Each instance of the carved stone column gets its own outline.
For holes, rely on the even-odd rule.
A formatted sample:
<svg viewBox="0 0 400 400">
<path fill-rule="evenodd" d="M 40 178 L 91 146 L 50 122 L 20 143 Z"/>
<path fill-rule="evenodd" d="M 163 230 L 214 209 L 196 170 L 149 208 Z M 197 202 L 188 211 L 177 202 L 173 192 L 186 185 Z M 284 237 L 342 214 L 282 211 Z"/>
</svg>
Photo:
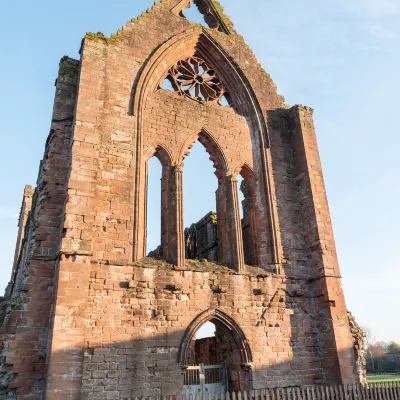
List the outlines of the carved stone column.
<svg viewBox="0 0 400 400">
<path fill-rule="evenodd" d="M 161 187 L 161 257 L 168 258 L 168 211 L 169 191 L 170 171 L 171 167 L 167 166 L 163 166 L 162 170 Z"/>
<path fill-rule="evenodd" d="M 183 199 L 182 166 L 174 166 L 172 167 L 168 167 L 168 178 L 166 177 L 168 187 L 167 191 L 168 195 L 168 203 L 165 209 L 163 206 L 164 214 L 163 221 L 166 220 L 166 234 L 163 239 L 163 252 L 165 248 L 164 256 L 167 261 L 179 267 L 183 267 L 185 260 L 184 226 L 183 219 Z"/>
<path fill-rule="evenodd" d="M 237 180 L 230 176 L 220 180 L 217 195 L 217 204 L 218 226 L 220 253 L 221 262 L 227 262 L 238 271 L 244 271 L 244 258 L 242 232 L 241 221 L 239 209 L 238 189 Z"/>
</svg>

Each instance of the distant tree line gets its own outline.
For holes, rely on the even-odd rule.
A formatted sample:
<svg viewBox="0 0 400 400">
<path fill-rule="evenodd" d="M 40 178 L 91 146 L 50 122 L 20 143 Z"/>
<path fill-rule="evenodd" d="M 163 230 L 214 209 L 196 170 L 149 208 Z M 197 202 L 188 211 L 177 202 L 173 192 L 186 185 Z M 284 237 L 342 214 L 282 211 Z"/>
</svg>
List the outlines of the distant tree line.
<svg viewBox="0 0 400 400">
<path fill-rule="evenodd" d="M 367 373 L 400 373 L 400 344 L 393 341 L 389 343 L 382 342 L 372 343 L 368 344 L 365 356 L 366 360 L 366 365 Z"/>
</svg>

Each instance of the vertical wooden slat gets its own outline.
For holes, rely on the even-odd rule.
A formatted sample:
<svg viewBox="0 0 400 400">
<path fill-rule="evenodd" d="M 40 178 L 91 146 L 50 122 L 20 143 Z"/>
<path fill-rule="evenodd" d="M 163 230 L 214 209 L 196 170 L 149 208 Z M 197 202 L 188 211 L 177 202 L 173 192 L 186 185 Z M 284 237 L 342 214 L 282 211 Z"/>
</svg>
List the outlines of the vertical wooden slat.
<svg viewBox="0 0 400 400">
<path fill-rule="evenodd" d="M 392 382 L 388 382 L 388 388 L 389 396 L 390 400 L 395 400 L 393 391 L 392 390 Z"/>
<path fill-rule="evenodd" d="M 353 384 L 353 393 L 354 399 L 359 400 L 361 400 L 360 397 L 359 389 L 358 384 Z"/>
<path fill-rule="evenodd" d="M 400 400 L 400 399 L 396 390 L 396 384 L 394 383 L 392 383 L 392 392 L 394 400 Z"/>
<path fill-rule="evenodd" d="M 400 398 L 398 390 L 398 383 L 396 382 L 394 383 L 393 384 L 393 388 L 392 388 L 395 400 L 400 400 Z"/>
<path fill-rule="evenodd" d="M 297 400 L 300 400 L 301 399 L 301 395 L 300 388 L 297 388 L 296 391 Z"/>
<path fill-rule="evenodd" d="M 382 396 L 382 389 L 380 384 L 378 383 L 376 384 L 377 392 L 378 396 L 376 400 L 384 400 Z"/>
<path fill-rule="evenodd" d="M 385 383 L 381 383 L 381 391 L 383 400 L 388 400 L 387 398 L 386 391 L 386 387 Z"/>
<path fill-rule="evenodd" d="M 326 397 L 325 392 L 325 386 L 321 386 L 320 388 L 321 400 L 325 400 Z"/>
<path fill-rule="evenodd" d="M 340 400 L 345 400 L 344 389 L 344 385 L 340 385 L 339 388 L 339 396 Z"/>
<path fill-rule="evenodd" d="M 345 399 L 346 400 L 350 400 L 350 394 L 349 385 L 344 385 Z"/>
<path fill-rule="evenodd" d="M 307 394 L 306 389 L 304 386 L 301 391 L 302 395 L 302 399 L 305 400 L 307 400 Z"/>
<path fill-rule="evenodd" d="M 366 385 L 362 384 L 361 386 L 362 396 L 362 400 L 368 400 L 367 395 Z"/>
<path fill-rule="evenodd" d="M 312 396 L 311 389 L 310 387 L 307 387 L 307 400 L 313 400 Z"/>
<path fill-rule="evenodd" d="M 391 382 L 387 382 L 386 385 L 387 395 L 389 400 L 394 400 L 394 398 L 392 396 L 391 386 Z"/>
<path fill-rule="evenodd" d="M 360 383 L 359 385 L 358 383 L 354 385 L 355 387 L 355 396 L 357 400 L 362 400 L 362 396 Z"/>
<path fill-rule="evenodd" d="M 311 388 L 311 399 L 313 400 L 317 400 L 315 387 L 313 385 Z"/>
<path fill-rule="evenodd" d="M 369 399 L 373 400 L 374 398 L 375 400 L 374 387 L 372 383 L 370 384 L 368 384 L 368 393 Z"/>
<path fill-rule="evenodd" d="M 391 394 L 390 387 L 390 383 L 388 382 L 386 382 L 385 386 L 386 396 L 388 400 L 393 400 Z"/>
<path fill-rule="evenodd" d="M 287 394 L 286 392 L 287 400 L 294 400 L 292 394 L 292 388 L 287 388 Z"/>
<path fill-rule="evenodd" d="M 340 400 L 339 391 L 338 385 L 335 385 L 334 388 L 335 396 L 335 400 Z"/>
<path fill-rule="evenodd" d="M 371 384 L 367 384 L 366 386 L 367 398 L 369 400 L 373 400 L 373 394 Z"/>
<path fill-rule="evenodd" d="M 382 397 L 380 385 L 379 383 L 376 383 L 375 386 L 377 396 L 376 396 L 375 400 L 383 400 Z"/>
<path fill-rule="evenodd" d="M 374 396 L 373 398 L 374 400 L 378 400 L 379 396 L 378 387 L 377 383 L 373 383 L 373 392 Z"/>
<path fill-rule="evenodd" d="M 384 382 L 384 389 L 385 397 L 387 400 L 391 400 L 390 397 L 389 386 L 388 382 Z"/>
<path fill-rule="evenodd" d="M 287 388 L 282 388 L 281 391 L 280 396 L 281 394 L 281 399 L 283 400 L 287 400 Z"/>
<path fill-rule="evenodd" d="M 331 400 L 337 400 L 336 397 L 335 393 L 334 386 L 330 386 L 330 396 Z"/>
<path fill-rule="evenodd" d="M 389 391 L 390 389 L 391 395 L 392 400 L 396 400 L 396 398 L 394 388 L 393 382 L 390 382 Z"/>
<path fill-rule="evenodd" d="M 358 390 L 359 398 L 361 400 L 367 400 L 363 397 L 365 397 L 364 392 L 364 386 L 361 384 L 356 385 L 358 386 Z"/>
<path fill-rule="evenodd" d="M 369 384 L 365 384 L 364 387 L 366 400 L 371 400 L 369 399 L 373 400 L 372 399 L 370 395 L 370 389 Z"/>
<path fill-rule="evenodd" d="M 264 393 L 265 395 L 265 400 L 270 400 L 270 398 L 269 389 L 265 389 Z"/>
<path fill-rule="evenodd" d="M 329 386 L 325 386 L 325 396 L 326 400 L 331 400 L 330 397 L 330 393 Z"/>
<path fill-rule="evenodd" d="M 387 396 L 386 385 L 386 383 L 384 382 L 381 384 L 382 388 L 382 396 L 384 400 L 389 400 Z"/>
<path fill-rule="evenodd" d="M 364 384 L 363 386 L 364 394 L 364 396 L 363 394 L 365 400 L 368 400 L 369 398 L 369 393 L 368 389 L 369 389 L 367 384 Z"/>
<path fill-rule="evenodd" d="M 316 386 L 317 399 L 320 400 L 324 400 L 324 394 L 323 396 L 324 389 L 323 391 L 323 386 L 318 386 L 317 388 Z"/>
</svg>

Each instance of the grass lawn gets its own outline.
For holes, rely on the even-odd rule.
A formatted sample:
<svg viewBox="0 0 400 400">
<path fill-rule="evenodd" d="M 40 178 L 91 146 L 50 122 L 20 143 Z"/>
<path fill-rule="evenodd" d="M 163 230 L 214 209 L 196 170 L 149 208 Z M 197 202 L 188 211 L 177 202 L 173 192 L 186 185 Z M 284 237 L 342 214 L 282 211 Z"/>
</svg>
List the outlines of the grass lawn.
<svg viewBox="0 0 400 400">
<path fill-rule="evenodd" d="M 400 375 L 367 375 L 367 383 L 372 383 L 391 382 L 400 382 Z"/>
</svg>

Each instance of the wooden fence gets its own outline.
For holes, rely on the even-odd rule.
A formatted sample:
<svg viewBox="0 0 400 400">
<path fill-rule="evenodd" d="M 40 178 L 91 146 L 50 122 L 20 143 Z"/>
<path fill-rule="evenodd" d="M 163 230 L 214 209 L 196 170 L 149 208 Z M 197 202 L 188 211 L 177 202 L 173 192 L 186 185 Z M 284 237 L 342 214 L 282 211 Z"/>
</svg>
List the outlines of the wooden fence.
<svg viewBox="0 0 400 400">
<path fill-rule="evenodd" d="M 365 385 L 324 386 L 315 386 L 300 388 L 290 388 L 268 389 L 246 391 L 242 393 L 238 392 L 228 393 L 217 393 L 204 395 L 188 396 L 183 395 L 158 397 L 135 398 L 135 400 L 400 400 L 400 382 L 387 383 L 376 383 Z"/>
</svg>

